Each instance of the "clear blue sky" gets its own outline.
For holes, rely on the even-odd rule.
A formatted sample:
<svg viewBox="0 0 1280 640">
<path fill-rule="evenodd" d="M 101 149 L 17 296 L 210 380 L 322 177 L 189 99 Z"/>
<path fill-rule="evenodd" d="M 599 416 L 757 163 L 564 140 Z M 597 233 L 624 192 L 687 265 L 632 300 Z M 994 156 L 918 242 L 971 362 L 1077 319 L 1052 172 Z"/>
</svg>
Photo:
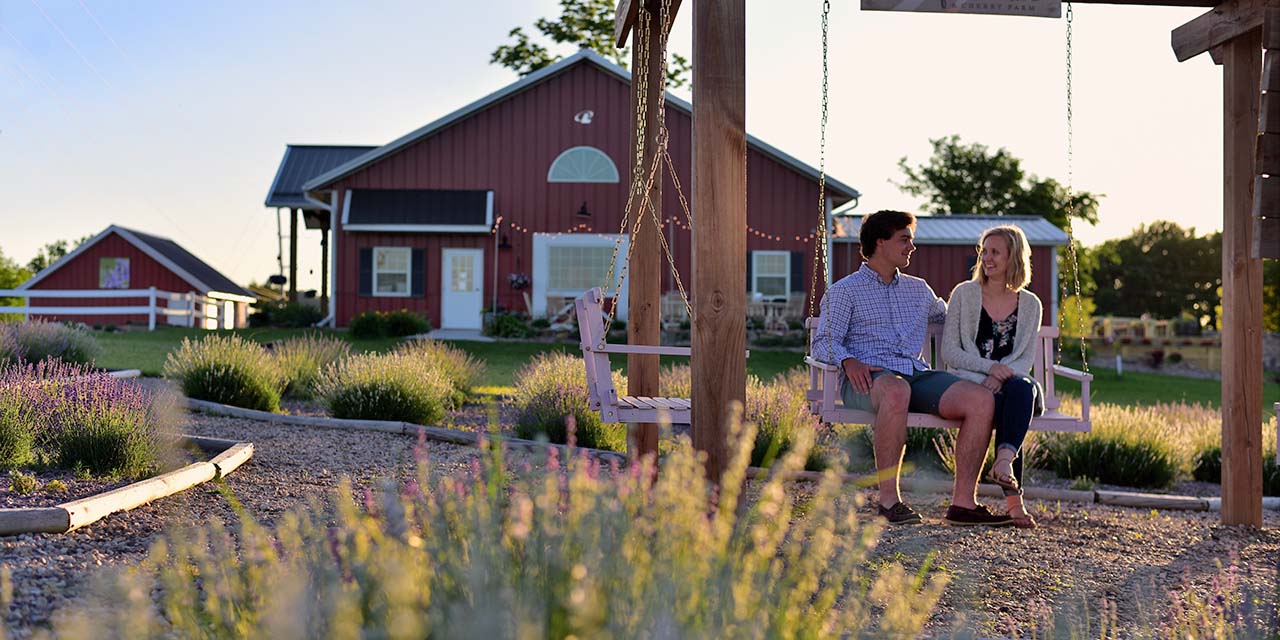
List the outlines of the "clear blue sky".
<svg viewBox="0 0 1280 640">
<path fill-rule="evenodd" d="M 238 281 L 262 280 L 276 269 L 276 213 L 261 205 L 286 143 L 383 144 L 516 79 L 514 73 L 488 64 L 488 55 L 512 27 L 559 12 L 555 0 L 468 2 L 389 0 L 377 3 L 106 0 L 0 0 L 0 251 L 25 263 L 44 242 L 96 233 L 113 222 L 173 238 Z M 928 139 L 956 133 L 971 142 L 1007 147 L 1033 173 L 1066 179 L 1064 21 L 1027 18 L 861 12 L 856 2 L 833 2 L 828 171 L 864 192 L 860 209 L 920 208 L 889 181 L 901 179 L 897 158 L 921 162 L 929 155 Z M 1125 234 L 1140 223 L 1166 218 L 1205 231 L 1221 228 L 1221 71 L 1205 56 L 1179 65 L 1169 49 L 1169 31 L 1203 10 L 1081 5 L 1075 20 L 1076 187 L 1106 194 L 1101 210 L 1103 225 L 1077 233 L 1086 244 Z M 808 163 L 817 161 L 820 2 L 748 1 L 748 130 Z M 300 285 L 318 286 L 319 232 L 301 234 Z M 673 50 L 690 54 L 690 11 L 686 6 L 672 37 Z"/>
</svg>

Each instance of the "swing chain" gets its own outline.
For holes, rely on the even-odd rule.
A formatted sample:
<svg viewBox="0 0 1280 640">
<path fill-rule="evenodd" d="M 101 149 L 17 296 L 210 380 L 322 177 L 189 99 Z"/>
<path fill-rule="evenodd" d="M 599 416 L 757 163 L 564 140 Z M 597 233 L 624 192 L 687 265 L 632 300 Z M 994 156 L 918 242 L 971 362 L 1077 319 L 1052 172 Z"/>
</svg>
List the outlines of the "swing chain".
<svg viewBox="0 0 1280 640">
<path fill-rule="evenodd" d="M 1068 238 L 1067 268 L 1073 273 L 1074 296 L 1072 300 L 1077 321 L 1082 367 L 1085 373 L 1089 372 L 1086 350 L 1087 335 L 1084 316 L 1079 273 L 1080 266 L 1073 229 L 1072 220 L 1075 214 L 1074 165 L 1073 87 L 1073 23 L 1074 17 L 1073 4 L 1068 1 L 1066 13 L 1066 114 L 1067 136 L 1067 201 L 1066 230 Z M 1063 337 L 1060 334 L 1057 347 L 1057 364 L 1061 365 Z M 1066 283 L 1060 281 L 1062 304 L 1066 304 Z"/>
<path fill-rule="evenodd" d="M 830 281 L 828 247 L 827 237 L 828 231 L 828 224 L 825 189 L 826 185 L 825 160 L 825 147 L 829 100 L 828 83 L 828 59 L 829 55 L 828 40 L 830 1 L 824 0 L 821 18 L 822 50 L 822 88 L 819 163 L 818 225 L 814 248 L 814 257 L 809 296 L 809 317 L 816 317 L 817 291 L 819 265 L 822 269 L 824 285 Z"/>
</svg>

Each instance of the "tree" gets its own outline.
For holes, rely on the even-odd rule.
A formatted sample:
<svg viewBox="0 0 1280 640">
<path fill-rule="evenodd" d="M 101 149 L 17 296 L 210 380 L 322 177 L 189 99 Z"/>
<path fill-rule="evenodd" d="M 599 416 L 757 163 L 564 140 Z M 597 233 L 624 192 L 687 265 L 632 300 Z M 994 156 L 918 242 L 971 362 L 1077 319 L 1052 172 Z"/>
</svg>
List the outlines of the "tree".
<svg viewBox="0 0 1280 640">
<path fill-rule="evenodd" d="M 55 262 L 94 236 L 88 235 L 71 242 L 64 240 L 59 240 L 45 244 L 27 264 L 27 269 L 33 273 L 37 273 Z"/>
<path fill-rule="evenodd" d="M 1094 250 L 1097 257 L 1097 268 L 1092 272 L 1098 288 L 1094 296 L 1099 314 L 1138 317 L 1146 312 L 1158 318 L 1174 319 L 1185 313 L 1212 326 L 1216 323 L 1221 283 L 1220 232 L 1197 237 L 1194 228 L 1184 229 L 1174 222 L 1157 221 L 1147 226 L 1139 226 L 1130 236 L 1106 241 Z"/>
<path fill-rule="evenodd" d="M 1263 267 L 1263 296 L 1264 330 L 1270 332 L 1280 332 L 1280 261 L 1274 260 L 1265 260 Z"/>
<path fill-rule="evenodd" d="M 32 276 L 32 272 L 21 266 L 13 259 L 6 256 L 0 250 L 0 289 L 14 289 Z M 0 298 L 0 306 L 21 306 L 22 298 Z"/>
<path fill-rule="evenodd" d="M 557 21 L 541 17 L 533 23 L 537 30 L 556 45 L 574 45 L 592 50 L 626 68 L 631 58 L 630 45 L 620 50 L 614 46 L 615 9 L 613 0 L 560 0 L 561 15 Z M 508 34 L 514 42 L 498 46 L 491 54 L 490 62 L 511 69 L 522 77 L 560 60 L 561 56 L 553 53 L 545 46 L 531 40 L 522 27 L 516 26 Z M 691 70 L 690 62 L 680 54 L 672 53 L 667 73 L 668 87 L 678 88 L 687 85 Z M 656 32 L 651 35 L 651 46 L 657 46 L 658 36 Z"/>
<path fill-rule="evenodd" d="M 993 151 L 979 143 L 963 144 L 957 134 L 949 137 L 930 140 L 934 152 L 927 163 L 912 168 L 905 156 L 897 163 L 906 175 L 906 180 L 896 186 L 914 196 L 927 198 L 926 211 L 934 214 L 1039 215 L 1061 228 L 1066 229 L 1069 209 L 1072 217 L 1092 224 L 1097 222 L 1098 194 L 1081 191 L 1070 194 L 1066 186 L 1051 178 L 1043 179 L 1023 171 L 1020 160 L 1003 148 Z"/>
</svg>

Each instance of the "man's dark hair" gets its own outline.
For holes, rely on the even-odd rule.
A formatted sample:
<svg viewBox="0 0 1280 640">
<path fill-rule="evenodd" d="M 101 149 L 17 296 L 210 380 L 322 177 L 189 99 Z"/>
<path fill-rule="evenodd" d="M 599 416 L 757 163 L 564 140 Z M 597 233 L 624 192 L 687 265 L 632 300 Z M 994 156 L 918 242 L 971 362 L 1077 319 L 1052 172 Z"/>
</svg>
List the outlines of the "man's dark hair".
<svg viewBox="0 0 1280 640">
<path fill-rule="evenodd" d="M 916 219 L 914 215 L 906 212 L 890 210 L 880 210 L 865 217 L 862 222 L 859 236 L 860 242 L 860 251 L 864 258 L 870 259 L 875 253 L 878 240 L 887 240 L 903 229 L 916 225 Z"/>
</svg>

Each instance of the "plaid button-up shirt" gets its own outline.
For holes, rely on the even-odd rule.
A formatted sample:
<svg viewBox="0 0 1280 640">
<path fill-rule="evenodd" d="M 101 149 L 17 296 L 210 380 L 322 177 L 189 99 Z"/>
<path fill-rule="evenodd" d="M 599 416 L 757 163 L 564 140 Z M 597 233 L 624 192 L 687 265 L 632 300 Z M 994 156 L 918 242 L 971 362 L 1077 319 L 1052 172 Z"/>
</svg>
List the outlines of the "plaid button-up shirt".
<svg viewBox="0 0 1280 640">
<path fill-rule="evenodd" d="M 859 270 L 835 282 L 825 294 L 821 302 L 821 320 L 812 345 L 812 353 L 818 360 L 837 365 L 851 357 L 865 364 L 884 368 L 907 375 L 930 368 L 920 355 L 927 337 L 928 323 L 944 323 L 947 303 L 937 296 L 924 279 L 898 272 L 890 283 L 886 284 L 876 272 L 864 263 Z"/>
</svg>

